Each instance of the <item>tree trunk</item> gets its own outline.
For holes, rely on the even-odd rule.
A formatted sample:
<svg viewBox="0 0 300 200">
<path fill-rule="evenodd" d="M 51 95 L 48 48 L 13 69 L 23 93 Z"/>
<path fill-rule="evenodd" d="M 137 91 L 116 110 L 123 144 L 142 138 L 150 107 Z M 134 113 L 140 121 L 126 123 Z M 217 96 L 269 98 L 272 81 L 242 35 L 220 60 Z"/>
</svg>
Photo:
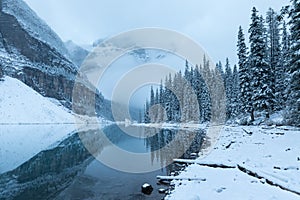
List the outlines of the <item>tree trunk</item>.
<svg viewBox="0 0 300 200">
<path fill-rule="evenodd" d="M 254 109 L 252 107 L 251 112 L 251 122 L 253 122 L 255 120 L 254 115 Z"/>
</svg>

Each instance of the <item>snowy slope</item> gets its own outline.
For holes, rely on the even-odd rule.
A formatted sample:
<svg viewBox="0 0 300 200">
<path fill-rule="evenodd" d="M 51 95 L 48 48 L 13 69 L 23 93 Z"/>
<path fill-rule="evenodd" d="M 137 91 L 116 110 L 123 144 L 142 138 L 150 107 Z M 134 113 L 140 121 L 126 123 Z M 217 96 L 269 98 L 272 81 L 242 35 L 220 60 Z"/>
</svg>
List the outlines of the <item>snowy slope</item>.
<svg viewBox="0 0 300 200">
<path fill-rule="evenodd" d="M 10 77 L 5 77 L 4 81 L 0 81 L 0 124 L 13 123 L 17 124 L 21 123 L 74 123 L 75 122 L 73 115 L 69 113 L 63 108 L 58 106 L 53 103 L 48 99 L 42 96 L 26 85 L 18 80 Z"/>
<path fill-rule="evenodd" d="M 65 45 L 67 49 L 70 56 L 70 58 L 73 62 L 73 63 L 77 65 L 77 67 L 80 67 L 82 63 L 89 53 L 87 50 L 74 43 L 74 42 L 70 40 L 66 42 L 65 41 Z"/>
<path fill-rule="evenodd" d="M 234 127 L 226 126 L 222 131 L 220 139 L 214 151 L 205 158 L 196 160 L 200 164 L 193 164 L 186 168 L 179 176 L 186 178 L 198 178 L 205 179 L 205 181 L 174 181 L 175 189 L 166 199 L 170 200 L 189 199 L 213 200 L 214 199 L 257 199 L 261 200 L 270 199 L 274 200 L 289 199 L 300 199 L 300 130 L 295 128 L 287 127 L 272 128 L 268 127 Z M 203 166 L 203 164 L 213 164 L 230 166 L 235 167 L 230 169 L 216 168 Z M 252 176 L 244 172 L 240 169 L 246 169 L 256 175 Z"/>
<path fill-rule="evenodd" d="M 3 12 L 15 16 L 18 21 L 25 30 L 27 30 L 30 35 L 41 40 L 42 41 L 53 47 L 64 56 L 67 56 L 67 51 L 64 45 L 64 44 L 59 37 L 44 21 L 40 19 L 34 11 L 22 0 L 2 0 L 2 2 Z"/>
</svg>

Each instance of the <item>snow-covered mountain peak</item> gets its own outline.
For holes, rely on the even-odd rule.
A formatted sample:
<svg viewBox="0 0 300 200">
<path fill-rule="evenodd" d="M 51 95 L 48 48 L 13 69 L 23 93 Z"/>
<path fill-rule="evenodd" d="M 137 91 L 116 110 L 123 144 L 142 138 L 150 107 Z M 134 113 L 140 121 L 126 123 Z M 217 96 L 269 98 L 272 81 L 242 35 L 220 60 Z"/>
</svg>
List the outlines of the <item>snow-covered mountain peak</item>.
<svg viewBox="0 0 300 200">
<path fill-rule="evenodd" d="M 14 16 L 20 24 L 31 36 L 40 40 L 46 43 L 50 46 L 54 48 L 60 53 L 65 56 L 68 57 L 67 51 L 62 41 L 56 33 L 41 19 L 37 15 L 23 0 L 2 0 L 2 10 L 3 12 Z"/>
<path fill-rule="evenodd" d="M 74 42 L 70 40 L 66 42 L 65 43 L 65 47 L 67 48 L 69 55 L 70 59 L 74 62 L 73 63 L 77 65 L 77 67 L 80 67 L 82 63 L 86 57 L 89 53 L 89 51 L 88 51 L 82 47 L 74 43 Z"/>
</svg>

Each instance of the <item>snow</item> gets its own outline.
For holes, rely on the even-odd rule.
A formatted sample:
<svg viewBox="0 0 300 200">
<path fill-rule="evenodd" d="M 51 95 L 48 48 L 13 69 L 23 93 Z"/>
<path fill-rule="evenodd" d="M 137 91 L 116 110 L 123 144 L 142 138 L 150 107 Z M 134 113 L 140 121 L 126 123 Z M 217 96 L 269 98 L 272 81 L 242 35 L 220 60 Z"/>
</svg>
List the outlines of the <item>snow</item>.
<svg viewBox="0 0 300 200">
<path fill-rule="evenodd" d="M 2 173 L 13 169 L 29 159 L 37 153 L 43 150 L 49 146 L 65 137 L 76 129 L 74 122 L 75 118 L 67 109 L 51 100 L 42 96 L 26 85 L 18 80 L 10 77 L 4 77 L 4 81 L 0 81 L 0 122 L 1 126 L 0 133 L 0 173 Z"/>
<path fill-rule="evenodd" d="M 75 119 L 73 115 L 66 110 L 63 106 L 58 106 L 29 87 L 20 81 L 16 79 L 9 77 L 5 77 L 4 81 L 0 81 L 0 124 L 32 124 L 36 123 L 51 124 L 75 123 Z"/>
<path fill-rule="evenodd" d="M 150 187 L 151 185 L 147 183 L 145 183 L 141 186 L 144 188 Z"/>
<path fill-rule="evenodd" d="M 70 59 L 72 59 L 73 63 L 78 67 L 80 67 L 82 63 L 89 53 L 90 52 L 86 50 L 81 47 L 73 42 L 73 41 L 70 40 L 64 43 L 66 48 L 67 48 L 69 54 Z"/>
<path fill-rule="evenodd" d="M 2 79 L 5 81 L 0 81 L 0 170 L 0 174 L 13 169 L 25 162 L 41 151 L 57 146 L 59 142 L 71 135 L 77 131 L 82 131 L 92 129 L 100 129 L 112 123 L 101 118 L 99 118 L 76 115 L 66 108 L 56 99 L 45 98 L 23 83 L 16 79 L 7 76 Z"/>
<path fill-rule="evenodd" d="M 173 181 L 175 188 L 166 198 L 167 200 L 180 199 L 199 199 L 203 200 L 220 199 L 273 199 L 271 200 L 279 199 L 300 199 L 300 196 L 292 192 L 281 189 L 284 188 L 300 193 L 300 162 L 298 158 L 300 157 L 300 130 L 292 127 L 237 126 L 225 126 L 222 131 L 218 143 L 212 152 L 207 157 L 194 161 L 199 163 L 222 164 L 237 167 L 225 169 L 208 167 L 197 164 L 192 164 L 185 169 L 179 176 L 192 179 L 192 181 L 184 180 Z M 241 171 L 237 166 L 239 166 L 256 173 L 258 176 L 265 177 L 260 179 L 249 175 Z M 282 188 L 270 185 L 269 181 L 281 186 Z M 193 180 L 197 178 L 205 179 L 205 181 Z M 252 132 L 252 136 L 243 131 Z M 227 146 L 231 143 L 230 147 Z"/>
<path fill-rule="evenodd" d="M 200 129 L 204 129 L 207 128 L 208 124 L 208 123 L 199 124 L 195 123 L 180 123 L 182 124 L 174 123 L 168 123 L 164 122 L 166 123 L 132 123 L 129 125 L 134 126 L 138 126 L 147 127 L 158 128 L 174 130 L 178 129 L 183 130 L 181 129 L 192 131 Z M 120 121 L 119 124 L 122 124 Z"/>
<path fill-rule="evenodd" d="M 64 44 L 59 37 L 44 21 L 40 19 L 34 11 L 22 0 L 2 0 L 3 12 L 15 16 L 18 21 L 25 30 L 27 30 L 30 35 L 42 41 L 47 43 L 50 47 L 54 47 L 58 52 L 65 56 L 68 56 L 67 51 L 64 45 Z"/>
</svg>

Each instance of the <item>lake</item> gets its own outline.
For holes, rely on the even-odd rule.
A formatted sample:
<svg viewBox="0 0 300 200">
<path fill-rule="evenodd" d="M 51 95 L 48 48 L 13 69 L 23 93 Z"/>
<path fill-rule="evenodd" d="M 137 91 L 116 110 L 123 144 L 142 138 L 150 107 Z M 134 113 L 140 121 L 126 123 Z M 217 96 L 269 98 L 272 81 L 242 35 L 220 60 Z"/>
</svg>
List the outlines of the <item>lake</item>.
<svg viewBox="0 0 300 200">
<path fill-rule="evenodd" d="M 135 199 L 161 199 L 166 195 L 158 193 L 158 189 L 169 189 L 168 185 L 157 184 L 156 175 L 169 175 L 182 169 L 183 167 L 172 163 L 173 158 L 191 158 L 191 154 L 200 150 L 204 135 L 204 131 L 200 130 L 195 131 L 163 129 L 135 126 L 122 126 L 112 125 L 101 129 L 89 129 L 72 133 L 62 141 L 54 146 L 40 152 L 13 170 L 0 174 L 0 199 L 32 200 L 39 199 L 73 200 L 90 199 L 120 199 L 124 200 Z M 141 186 L 146 182 L 151 184 L 154 189 L 151 195 L 146 195 L 141 192 Z M 65 129 L 52 129 L 56 131 Z"/>
</svg>

